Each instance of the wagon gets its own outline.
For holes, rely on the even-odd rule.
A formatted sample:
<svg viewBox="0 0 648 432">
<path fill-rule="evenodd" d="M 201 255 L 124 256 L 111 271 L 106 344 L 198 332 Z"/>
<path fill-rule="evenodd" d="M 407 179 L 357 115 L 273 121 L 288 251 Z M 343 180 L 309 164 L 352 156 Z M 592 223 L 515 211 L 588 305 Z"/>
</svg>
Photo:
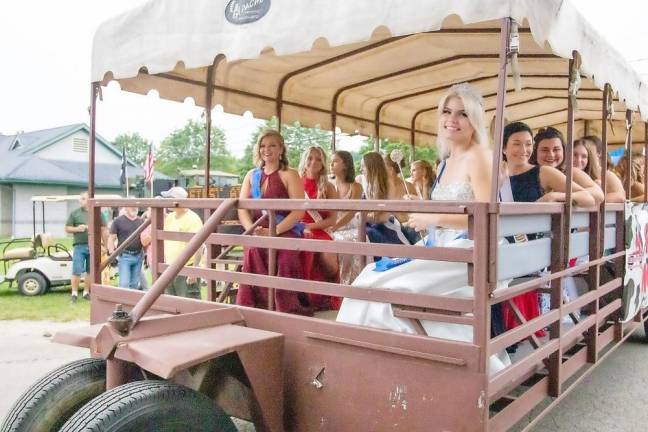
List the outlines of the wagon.
<svg viewBox="0 0 648 432">
<path fill-rule="evenodd" d="M 89 348 L 90 358 L 64 367 L 43 378 L 18 400 L 0 431 L 235 430 L 231 417 L 249 420 L 258 431 L 499 431 L 530 428 L 647 320 L 645 288 L 633 273 L 645 269 L 645 250 L 625 240 L 641 229 L 643 205 L 603 203 L 595 208 L 574 208 L 569 187 L 566 203 L 498 203 L 499 180 L 494 176 L 490 202 L 206 199 L 138 200 L 138 206 L 151 207 L 154 284 L 146 294 L 100 285 L 99 208 L 122 205 L 124 201 L 90 199 L 90 236 L 93 290 L 90 327 L 58 333 L 54 341 Z M 94 41 L 91 98 L 90 196 L 94 196 L 94 141 L 100 86 L 116 80 L 124 91 L 146 94 L 155 89 L 161 98 L 181 102 L 188 98 L 206 109 L 206 175 L 209 169 L 211 110 L 218 103 L 228 113 L 252 112 L 256 118 L 278 117 L 279 124 L 294 121 L 331 130 L 334 149 L 337 131 L 372 135 L 378 149 L 383 138 L 417 145 L 435 145 L 438 98 L 454 83 L 469 82 L 482 92 L 492 127 L 494 173 L 499 168 L 504 120 L 524 120 L 533 128 L 552 125 L 564 130 L 567 140 L 567 178 L 571 181 L 572 141 L 579 134 L 601 134 L 604 157 L 609 146 L 647 146 L 648 91 L 632 69 L 567 1 L 468 0 L 464 1 L 274 0 L 153 0 L 100 26 Z M 299 209 L 355 211 L 364 222 L 367 212 L 382 210 L 466 215 L 473 248 L 437 248 L 222 234 L 217 229 L 223 216 L 233 209 L 265 210 L 274 234 L 277 211 Z M 434 296 L 375 286 L 365 287 L 276 277 L 276 251 L 280 249 L 343 253 L 369 257 L 377 255 L 465 263 L 474 294 L 467 296 Z M 277 312 L 271 299 L 266 310 L 218 302 L 224 297 L 212 289 L 216 282 L 245 283 L 269 288 L 330 295 L 390 304 L 394 315 L 410 322 L 417 332 L 404 333 L 341 323 L 327 316 L 304 317 Z M 520 326 L 491 338 L 490 307 L 537 288 L 550 294 L 550 310 L 528 322 L 519 314 Z M 221 264 L 238 264 L 224 252 L 232 245 L 269 249 L 269 275 L 248 274 L 227 270 Z M 163 231 L 163 207 L 204 208 L 206 223 L 196 235 Z M 207 302 L 161 295 L 166 285 L 178 274 L 202 277 L 210 284 Z M 472 339 L 465 341 L 431 337 L 420 329 L 423 320 L 471 327 Z M 518 342 L 522 346 L 511 365 L 492 371 L 488 366 L 491 356 Z M 163 260 L 164 240 L 189 241 L 184 253 L 174 263 Z M 563 299 L 564 279 L 577 276 L 586 281 L 586 290 L 575 299 Z M 207 251 L 207 268 L 182 266 L 204 244 Z M 543 232 L 545 236 L 523 243 L 499 242 L 502 237 Z M 586 256 L 582 263 L 569 268 L 568 259 Z M 548 327 L 548 338 L 536 338 L 535 332 Z M 360 223 L 359 238 L 365 238 L 364 223 Z M 521 278 L 549 268 L 537 277 Z"/>
</svg>

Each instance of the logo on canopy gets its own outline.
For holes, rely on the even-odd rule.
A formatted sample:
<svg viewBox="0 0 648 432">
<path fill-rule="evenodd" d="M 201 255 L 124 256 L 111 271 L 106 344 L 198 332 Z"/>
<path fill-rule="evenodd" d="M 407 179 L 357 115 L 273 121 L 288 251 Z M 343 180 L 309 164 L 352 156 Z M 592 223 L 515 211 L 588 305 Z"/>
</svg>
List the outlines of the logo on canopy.
<svg viewBox="0 0 648 432">
<path fill-rule="evenodd" d="M 225 9 L 225 17 L 230 23 L 238 25 L 252 23 L 258 21 L 266 15 L 270 8 L 271 0 L 230 0 Z"/>
</svg>

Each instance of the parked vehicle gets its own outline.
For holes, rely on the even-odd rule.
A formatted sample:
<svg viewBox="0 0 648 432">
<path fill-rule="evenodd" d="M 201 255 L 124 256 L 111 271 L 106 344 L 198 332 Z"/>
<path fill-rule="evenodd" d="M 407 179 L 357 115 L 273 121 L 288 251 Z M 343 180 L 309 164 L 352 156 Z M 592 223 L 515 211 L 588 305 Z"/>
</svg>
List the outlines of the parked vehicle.
<svg viewBox="0 0 648 432">
<path fill-rule="evenodd" d="M 229 417 L 250 420 L 258 431 L 503 431 L 515 427 L 529 429 L 648 319 L 641 288 L 629 293 L 624 257 L 639 250 L 626 242 L 626 213 L 636 208 L 629 204 L 603 204 L 594 208 L 574 208 L 569 187 L 565 203 L 500 203 L 498 178 L 494 176 L 490 202 L 225 199 L 137 200 L 138 205 L 151 208 L 154 285 L 145 293 L 99 285 L 99 243 L 91 244 L 93 292 L 90 327 L 57 333 L 56 342 L 89 348 L 92 359 L 62 367 L 35 384 L 14 406 L 0 431 L 37 431 L 236 430 Z M 629 152 L 643 130 L 648 112 L 648 92 L 630 66 L 578 13 L 568 1 L 521 2 L 512 0 L 398 2 L 388 1 L 198 1 L 154 0 L 101 26 L 93 42 L 91 128 L 96 128 L 96 99 L 100 86 L 116 79 L 123 90 L 144 94 L 156 88 L 161 98 L 183 102 L 188 96 L 205 109 L 209 137 L 212 107 L 219 103 L 227 113 L 250 111 L 258 118 L 277 116 L 278 120 L 373 135 L 378 146 L 382 137 L 423 145 L 434 144 L 438 98 L 454 83 L 470 82 L 483 93 L 486 113 L 493 114 L 494 172 L 499 168 L 504 119 L 525 121 L 533 128 L 552 125 L 565 130 L 569 163 L 577 129 L 601 133 L 604 159 L 609 143 L 623 144 Z M 216 265 L 233 262 L 222 250 L 234 245 L 268 248 L 271 263 L 278 249 L 388 256 L 466 263 L 473 295 L 430 295 L 391 289 L 299 280 L 276 276 L 271 264 L 269 276 L 224 270 Z M 469 221 L 470 248 L 438 248 L 223 234 L 216 231 L 224 215 L 234 209 L 265 210 L 273 235 L 277 210 L 349 210 L 360 214 L 359 238 L 364 239 L 367 212 L 379 211 L 465 215 Z M 167 284 L 179 273 L 208 280 L 267 286 L 272 300 L 275 289 L 327 295 L 390 304 L 393 314 L 419 330 L 411 334 L 342 323 L 323 316 L 308 317 L 276 312 L 270 300 L 267 310 L 162 295 Z M 540 288 L 552 296 L 549 312 L 491 338 L 491 307 Z M 196 235 L 163 231 L 162 210 L 177 206 L 206 209 L 205 225 Z M 473 340 L 463 341 L 430 337 L 421 329 L 423 321 L 469 326 Z M 516 343 L 525 346 L 512 364 L 493 372 L 488 369 L 491 356 Z M 583 273 L 589 290 L 564 303 L 563 278 Z M 123 200 L 90 199 L 91 232 L 97 240 L 99 207 L 123 205 Z M 189 241 L 183 253 L 173 263 L 162 260 L 163 240 Z M 184 262 L 206 244 L 208 268 L 184 267 Z M 522 243 L 499 243 L 502 237 L 542 232 L 545 237 Z M 514 285 L 503 283 L 548 268 L 550 272 Z M 587 256 L 583 263 L 568 267 L 570 258 Z M 538 339 L 535 332 L 548 327 L 548 338 Z M 58 397 L 63 393 L 78 395 L 74 400 Z M 582 308 L 584 315 L 564 320 Z M 609 134 L 609 123 L 615 124 L 616 135 Z M 568 162 L 568 185 L 573 173 Z"/>
</svg>

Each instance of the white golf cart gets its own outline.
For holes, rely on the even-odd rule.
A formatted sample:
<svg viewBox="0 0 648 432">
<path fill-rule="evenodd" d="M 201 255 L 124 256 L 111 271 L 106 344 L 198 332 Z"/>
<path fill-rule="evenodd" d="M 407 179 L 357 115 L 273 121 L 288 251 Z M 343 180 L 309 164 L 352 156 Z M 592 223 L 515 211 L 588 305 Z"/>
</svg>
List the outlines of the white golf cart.
<svg viewBox="0 0 648 432">
<path fill-rule="evenodd" d="M 45 232 L 45 203 L 78 201 L 80 195 L 65 195 L 63 196 L 32 196 L 33 234 L 32 239 L 19 239 L 21 243 L 25 243 L 30 246 L 15 248 L 11 247 L 17 240 L 10 241 L 0 259 L 4 266 L 4 276 L 0 275 L 0 283 L 7 280 L 11 286 L 15 282 L 20 293 L 27 296 L 33 296 L 45 294 L 52 286 L 70 285 L 72 270 L 72 254 L 63 244 L 55 242 L 52 236 Z M 36 208 L 39 202 L 41 207 L 41 232 L 36 233 Z M 117 195 L 103 195 L 103 197 L 112 199 L 121 198 Z"/>
</svg>

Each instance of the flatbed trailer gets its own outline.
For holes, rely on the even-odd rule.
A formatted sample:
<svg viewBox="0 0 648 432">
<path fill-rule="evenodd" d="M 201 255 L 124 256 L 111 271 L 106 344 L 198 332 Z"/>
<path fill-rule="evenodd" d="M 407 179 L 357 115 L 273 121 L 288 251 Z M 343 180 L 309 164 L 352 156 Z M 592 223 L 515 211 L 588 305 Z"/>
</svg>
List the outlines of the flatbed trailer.
<svg viewBox="0 0 648 432">
<path fill-rule="evenodd" d="M 57 334 L 54 341 L 88 348 L 92 359 L 66 370 L 83 370 L 71 385 L 88 390 L 69 400 L 61 397 L 55 416 L 50 408 L 36 409 L 33 395 L 46 391 L 42 380 L 17 402 L 0 431 L 45 430 L 235 430 L 230 417 L 250 420 L 258 431 L 480 431 L 531 430 L 540 419 L 648 319 L 641 283 L 630 300 L 625 259 L 631 251 L 645 265 L 644 253 L 627 247 L 627 219 L 637 205 L 604 203 L 594 208 L 574 208 L 568 187 L 566 203 L 499 203 L 499 182 L 494 175 L 490 202 L 230 199 L 128 200 L 129 205 L 151 208 L 154 284 L 146 293 L 100 285 L 99 208 L 126 205 L 125 200 L 89 200 L 92 296 L 91 326 Z M 498 172 L 504 120 L 525 120 L 534 128 L 554 125 L 566 131 L 566 177 L 571 185 L 572 144 L 578 131 L 599 132 L 603 142 L 602 163 L 609 144 L 624 145 L 629 154 L 635 142 L 647 147 L 648 91 L 624 60 L 587 24 L 568 1 L 523 2 L 474 0 L 457 2 L 341 1 L 193 1 L 154 0 L 101 26 L 95 39 L 91 101 L 90 192 L 94 194 L 94 141 L 99 88 L 115 79 L 124 90 L 144 94 L 156 88 L 161 98 L 183 102 L 188 96 L 206 109 L 206 172 L 209 168 L 211 109 L 220 103 L 226 112 L 240 114 L 248 109 L 261 118 L 277 117 L 280 124 L 292 121 L 373 135 L 378 146 L 382 137 L 417 145 L 431 145 L 435 138 L 436 101 L 453 83 L 468 82 L 483 91 L 487 114 L 493 114 L 494 172 Z M 473 248 L 422 247 L 222 234 L 217 228 L 232 209 L 265 210 L 274 235 L 278 210 L 350 210 L 360 214 L 359 238 L 364 239 L 367 213 L 375 211 L 466 215 Z M 472 326 L 472 341 L 457 341 L 340 323 L 328 316 L 305 317 L 276 312 L 272 301 L 262 310 L 220 302 L 224 297 L 210 289 L 208 302 L 163 295 L 164 289 L 177 274 L 200 277 L 208 282 L 244 283 L 274 289 L 322 294 L 391 304 L 394 315 L 420 326 L 423 320 Z M 353 254 L 366 257 L 387 256 L 466 263 L 473 296 L 437 296 L 387 289 L 276 277 L 276 251 L 280 249 Z M 550 311 L 527 322 L 519 313 L 519 326 L 491 339 L 491 306 L 504 302 L 514 309 L 512 297 L 538 289 L 550 293 Z M 203 208 L 206 223 L 196 235 L 163 230 L 163 209 L 176 207 Z M 224 253 L 232 246 L 268 248 L 268 276 L 227 270 L 241 262 Z M 517 342 L 528 348 L 510 366 L 489 374 L 489 358 Z M 563 296 L 564 279 L 576 276 L 586 279 L 588 291 L 565 303 Z M 164 262 L 163 241 L 188 241 L 186 249 L 174 262 Z M 187 259 L 205 244 L 207 268 L 183 266 Z M 545 236 L 522 244 L 500 242 L 506 236 L 540 233 Z M 586 256 L 584 263 L 569 267 L 570 258 Z M 548 338 L 539 339 L 534 333 L 548 327 Z M 538 278 L 521 278 L 548 268 Z"/>
</svg>

